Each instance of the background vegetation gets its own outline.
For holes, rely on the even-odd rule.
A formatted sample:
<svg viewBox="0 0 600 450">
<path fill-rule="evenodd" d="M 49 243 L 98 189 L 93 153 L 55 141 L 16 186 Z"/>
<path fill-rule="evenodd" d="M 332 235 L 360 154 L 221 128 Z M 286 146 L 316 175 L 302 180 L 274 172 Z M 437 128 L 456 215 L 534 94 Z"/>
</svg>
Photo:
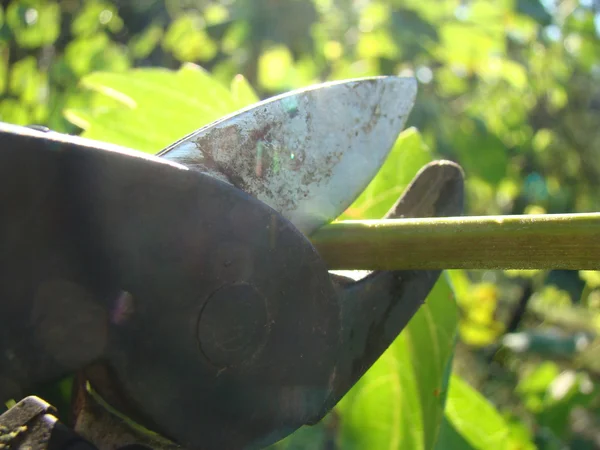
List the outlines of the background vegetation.
<svg viewBox="0 0 600 450">
<path fill-rule="evenodd" d="M 152 153 L 202 125 L 261 98 L 321 81 L 381 74 L 415 75 L 419 82 L 418 102 L 383 171 L 344 217 L 379 218 L 421 165 L 439 156 L 459 161 L 467 172 L 467 213 L 471 215 L 600 211 L 600 126 L 600 4 L 592 0 L 136 0 L 3 0 L 0 12 L 0 120 L 18 124 L 44 124 L 57 131 L 79 133 Z M 449 271 L 409 327 L 329 417 L 317 426 L 304 428 L 277 447 L 281 448 L 524 449 L 600 448 L 598 333 L 600 326 L 600 273 L 579 271 Z M 47 398 L 58 393 L 44 387 Z"/>
</svg>

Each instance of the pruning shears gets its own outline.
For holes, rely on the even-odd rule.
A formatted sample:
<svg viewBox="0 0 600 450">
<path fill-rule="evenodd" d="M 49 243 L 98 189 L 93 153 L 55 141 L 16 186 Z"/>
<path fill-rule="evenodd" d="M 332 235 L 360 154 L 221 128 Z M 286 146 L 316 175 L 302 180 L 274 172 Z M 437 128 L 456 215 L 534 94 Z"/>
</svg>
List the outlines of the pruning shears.
<svg viewBox="0 0 600 450">
<path fill-rule="evenodd" d="M 35 438 L 37 449 L 72 448 L 63 442 L 110 450 L 139 444 L 151 448 L 222 449 L 255 449 L 270 445 L 302 426 L 320 421 L 385 351 L 424 302 L 440 271 L 376 271 L 357 279 L 331 272 L 308 239 L 315 230 L 339 216 L 369 183 L 384 162 L 413 105 L 417 88 L 414 79 L 379 77 L 320 85 L 267 100 L 198 130 L 153 156 L 68 135 L 5 124 L 0 126 L 0 238 L 0 400 L 23 397 L 32 386 L 76 372 L 73 433 L 78 439 L 51 441 L 57 426 L 49 406 L 30 396 L 14 407 L 35 413 L 16 415 L 13 408 L 0 417 L 0 447 L 19 448 L 33 430 L 47 430 Z M 390 211 L 389 218 L 461 215 L 463 199 L 463 173 L 455 163 L 435 162 L 423 168 Z"/>
</svg>

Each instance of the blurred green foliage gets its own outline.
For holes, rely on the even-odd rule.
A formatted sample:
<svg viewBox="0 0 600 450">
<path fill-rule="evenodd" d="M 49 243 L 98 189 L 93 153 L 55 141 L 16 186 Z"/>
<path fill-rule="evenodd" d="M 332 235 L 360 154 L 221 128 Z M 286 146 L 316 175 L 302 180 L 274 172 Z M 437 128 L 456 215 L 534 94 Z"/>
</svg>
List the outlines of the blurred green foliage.
<svg viewBox="0 0 600 450">
<path fill-rule="evenodd" d="M 600 126 L 600 5 L 595 0 L 136 0 L 3 0 L 0 12 L 0 120 L 18 124 L 40 123 L 58 131 L 77 133 L 84 129 L 87 136 L 153 152 L 204 124 L 262 98 L 319 81 L 383 74 L 412 75 L 419 81 L 419 96 L 408 123 L 384 169 L 344 216 L 379 218 L 421 164 L 439 156 L 459 161 L 467 172 L 467 213 L 473 215 L 600 211 Z M 459 309 L 444 316 L 451 320 L 427 329 L 424 311 L 348 397 L 335 414 L 318 426 L 301 431 L 281 446 L 288 448 L 328 448 L 332 441 L 348 448 L 398 448 L 531 448 L 597 448 L 600 444 L 600 422 L 597 386 L 600 379 L 599 348 L 596 335 L 600 327 L 600 274 L 587 271 L 538 271 L 476 272 L 450 271 L 449 276 Z M 497 410 L 454 374 L 451 384 L 440 370 L 449 361 L 449 353 L 428 363 L 416 358 L 434 343 L 452 346 L 456 322 L 459 335 L 453 369 L 493 403 Z M 447 396 L 445 419 L 440 422 L 442 406 L 434 398 Z M 448 335 L 426 338 L 419 334 L 447 329 Z M 433 313 L 441 311 L 433 295 L 429 300 Z M 147 66 L 174 70 L 136 71 Z M 396 366 L 405 361 L 413 371 Z M 159 130 L 148 123 L 166 124 Z"/>
</svg>

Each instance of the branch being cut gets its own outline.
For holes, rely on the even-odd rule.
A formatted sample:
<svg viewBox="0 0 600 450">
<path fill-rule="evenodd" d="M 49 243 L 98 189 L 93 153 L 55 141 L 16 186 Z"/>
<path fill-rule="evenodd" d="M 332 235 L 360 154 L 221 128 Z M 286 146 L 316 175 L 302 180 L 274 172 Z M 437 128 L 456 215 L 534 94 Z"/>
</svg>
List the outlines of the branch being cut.
<svg viewBox="0 0 600 450">
<path fill-rule="evenodd" d="M 555 269 L 600 270 L 600 213 L 580 214 L 532 215 L 499 216 L 345 221 L 330 224 L 317 231 L 310 239 L 331 269 L 395 270 L 404 269 Z"/>
</svg>

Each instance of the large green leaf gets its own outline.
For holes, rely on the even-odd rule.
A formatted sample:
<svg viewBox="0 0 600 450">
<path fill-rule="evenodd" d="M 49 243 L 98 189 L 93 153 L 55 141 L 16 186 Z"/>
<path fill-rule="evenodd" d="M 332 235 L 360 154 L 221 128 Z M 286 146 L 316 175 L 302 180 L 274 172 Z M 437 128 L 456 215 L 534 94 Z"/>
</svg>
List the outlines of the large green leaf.
<svg viewBox="0 0 600 450">
<path fill-rule="evenodd" d="M 338 411 L 341 417 L 340 441 L 343 449 L 430 449 L 434 446 L 443 415 L 448 372 L 451 362 L 456 332 L 457 312 L 451 288 L 444 274 L 439 280 L 425 303 L 398 338 L 339 404 Z"/>
<path fill-rule="evenodd" d="M 417 387 L 419 391 L 423 420 L 423 430 L 426 449 L 433 448 L 443 416 L 454 347 L 457 331 L 458 313 L 452 288 L 448 281 L 445 272 L 430 294 L 426 303 L 409 323 L 407 337 L 409 343 L 412 367 L 418 380 Z"/>
<path fill-rule="evenodd" d="M 176 140 L 197 129 L 241 108 L 256 99 L 250 87 L 238 78 L 234 83 L 234 94 L 198 66 L 186 64 L 178 72 L 156 68 L 146 69 L 136 69 L 121 73 L 100 72 L 91 74 L 83 79 L 83 86 L 96 92 L 100 95 L 113 98 L 118 102 L 112 108 L 102 104 L 101 108 L 90 104 L 83 107 L 66 110 L 67 118 L 85 129 L 84 137 L 106 141 L 151 153 L 155 153 Z"/>
</svg>

